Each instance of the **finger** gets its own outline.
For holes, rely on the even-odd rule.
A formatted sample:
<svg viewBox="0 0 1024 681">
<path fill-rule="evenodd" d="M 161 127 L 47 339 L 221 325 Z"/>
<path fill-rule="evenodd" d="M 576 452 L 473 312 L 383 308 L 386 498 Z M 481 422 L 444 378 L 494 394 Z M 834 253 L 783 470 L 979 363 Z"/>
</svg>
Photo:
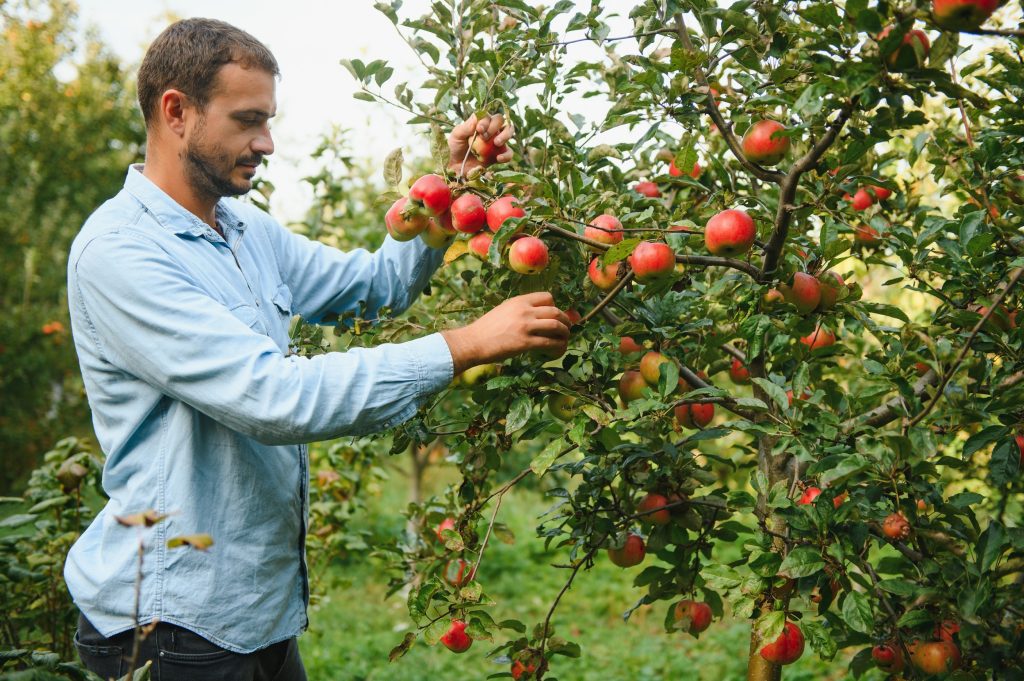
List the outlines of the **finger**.
<svg viewBox="0 0 1024 681">
<path fill-rule="evenodd" d="M 492 116 L 488 122 L 488 138 L 494 138 L 501 132 L 505 125 L 503 116 L 499 114 L 498 115 Z"/>
<path fill-rule="evenodd" d="M 517 298 L 532 306 L 554 306 L 554 300 L 553 295 L 549 292 L 533 292 L 518 296 Z"/>
<path fill-rule="evenodd" d="M 571 322 L 565 313 L 557 307 L 551 306 L 539 306 L 533 309 L 537 319 L 555 319 L 563 322 L 567 327 L 571 327 Z"/>
<path fill-rule="evenodd" d="M 495 157 L 495 161 L 498 163 L 506 163 L 510 161 L 514 158 L 514 152 L 506 148 L 506 151 L 500 154 Z"/>
<path fill-rule="evenodd" d="M 568 326 L 555 319 L 541 319 L 534 322 L 530 325 L 530 334 L 550 338 L 564 340 L 568 339 L 570 334 Z"/>
<path fill-rule="evenodd" d="M 452 131 L 452 136 L 463 139 L 467 139 L 471 137 L 478 122 L 475 113 L 462 123 L 454 127 Z"/>
<path fill-rule="evenodd" d="M 506 145 L 510 140 L 513 134 L 514 130 L 511 124 L 506 124 L 495 133 L 494 138 L 495 144 L 499 146 Z"/>
<path fill-rule="evenodd" d="M 484 116 L 477 121 L 475 127 L 477 134 L 481 136 L 485 140 L 490 139 L 490 130 L 491 116 Z"/>
</svg>

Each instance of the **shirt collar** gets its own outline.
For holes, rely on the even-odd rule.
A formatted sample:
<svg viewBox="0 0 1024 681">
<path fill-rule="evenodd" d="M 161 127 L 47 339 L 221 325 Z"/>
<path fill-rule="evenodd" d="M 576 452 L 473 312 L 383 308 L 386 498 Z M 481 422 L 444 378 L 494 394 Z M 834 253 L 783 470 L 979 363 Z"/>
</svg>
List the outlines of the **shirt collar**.
<svg viewBox="0 0 1024 681">
<path fill-rule="evenodd" d="M 177 235 L 187 235 L 206 238 L 210 240 L 224 240 L 219 234 L 203 221 L 175 201 L 143 174 L 144 164 L 134 164 L 129 167 L 124 185 L 125 189 L 141 203 L 146 210 L 150 212 L 161 226 Z M 244 232 L 246 225 L 222 198 L 216 205 L 216 218 L 227 238 L 229 231 Z"/>
</svg>

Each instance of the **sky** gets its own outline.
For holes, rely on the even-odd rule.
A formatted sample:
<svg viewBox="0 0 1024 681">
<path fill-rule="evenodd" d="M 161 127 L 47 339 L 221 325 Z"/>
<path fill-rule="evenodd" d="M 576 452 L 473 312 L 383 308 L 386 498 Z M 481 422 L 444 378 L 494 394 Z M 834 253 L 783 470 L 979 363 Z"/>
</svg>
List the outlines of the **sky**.
<svg viewBox="0 0 1024 681">
<path fill-rule="evenodd" d="M 406 126 L 407 115 L 387 106 L 352 99 L 358 84 L 339 62 L 342 58 L 386 59 L 396 72 L 384 90 L 407 78 L 413 84 L 423 71 L 415 57 L 388 19 L 373 8 L 373 0 L 289 0 L 282 2 L 244 0 L 79 0 L 80 22 L 97 30 L 102 40 L 128 64 L 137 65 L 150 41 L 174 18 L 205 17 L 220 19 L 242 28 L 268 45 L 278 60 L 282 76 L 277 87 L 278 115 L 271 124 L 277 150 L 262 174 L 276 185 L 270 212 L 282 222 L 300 219 L 312 196 L 300 179 L 317 168 L 310 156 L 323 134 L 335 124 L 353 130 L 348 137 L 353 155 L 381 165 L 388 152 L 400 145 L 407 156 L 428 156 L 430 148 L 421 128 Z M 427 0 L 406 0 L 400 16 L 418 16 L 428 8 Z"/>
</svg>

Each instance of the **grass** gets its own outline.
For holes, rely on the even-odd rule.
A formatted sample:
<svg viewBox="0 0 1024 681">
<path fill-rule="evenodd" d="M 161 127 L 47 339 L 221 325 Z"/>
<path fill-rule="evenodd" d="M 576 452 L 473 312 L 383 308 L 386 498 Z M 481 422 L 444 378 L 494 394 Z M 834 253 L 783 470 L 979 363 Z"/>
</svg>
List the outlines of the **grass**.
<svg viewBox="0 0 1024 681">
<path fill-rule="evenodd" d="M 624 571 L 601 559 L 592 571 L 580 573 L 558 608 L 553 621 L 558 635 L 581 644 L 582 658 L 555 657 L 548 678 L 569 681 L 660 681 L 665 680 L 726 681 L 745 679 L 750 623 L 731 619 L 715 622 L 698 640 L 684 633 L 667 634 L 662 627 L 668 603 L 641 608 L 626 623 L 621 617 L 644 593 L 631 584 L 640 567 Z M 385 601 L 386 577 L 372 561 L 350 563 L 334 567 L 339 583 L 310 615 L 310 629 L 299 641 L 310 679 L 335 679 L 345 681 L 419 681 L 430 678 L 482 679 L 509 669 L 485 655 L 493 645 L 479 640 L 463 655 L 455 655 L 441 646 L 429 647 L 420 641 L 399 661 L 388 663 L 388 654 L 410 628 L 404 600 L 399 595 Z M 479 574 L 485 590 L 498 605 L 491 610 L 496 620 L 515 618 L 531 627 L 542 620 L 569 573 L 549 566 L 565 558 L 556 552 L 544 553 L 542 543 L 533 537 L 537 516 L 550 505 L 536 493 L 514 492 L 506 496 L 499 517 L 516 532 L 516 544 L 491 543 Z M 395 510 L 404 507 L 405 478 L 397 474 L 371 502 L 370 512 L 357 523 L 372 532 L 402 532 L 403 520 Z M 801 659 L 784 670 L 784 681 L 834 681 L 851 678 L 842 654 L 833 662 L 822 662 L 809 648 Z M 443 470 L 427 486 L 436 490 L 451 473 Z"/>
</svg>

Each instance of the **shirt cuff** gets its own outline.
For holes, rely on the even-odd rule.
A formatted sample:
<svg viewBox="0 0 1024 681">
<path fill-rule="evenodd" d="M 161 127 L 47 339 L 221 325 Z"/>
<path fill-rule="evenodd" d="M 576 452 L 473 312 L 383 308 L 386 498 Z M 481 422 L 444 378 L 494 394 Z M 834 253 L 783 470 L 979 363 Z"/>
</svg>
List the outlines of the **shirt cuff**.
<svg viewBox="0 0 1024 681">
<path fill-rule="evenodd" d="M 437 392 L 451 383 L 454 375 L 454 362 L 449 348 L 441 333 L 435 333 L 403 344 L 406 349 L 410 350 L 418 366 L 418 374 L 419 391 L 421 398 Z"/>
</svg>

